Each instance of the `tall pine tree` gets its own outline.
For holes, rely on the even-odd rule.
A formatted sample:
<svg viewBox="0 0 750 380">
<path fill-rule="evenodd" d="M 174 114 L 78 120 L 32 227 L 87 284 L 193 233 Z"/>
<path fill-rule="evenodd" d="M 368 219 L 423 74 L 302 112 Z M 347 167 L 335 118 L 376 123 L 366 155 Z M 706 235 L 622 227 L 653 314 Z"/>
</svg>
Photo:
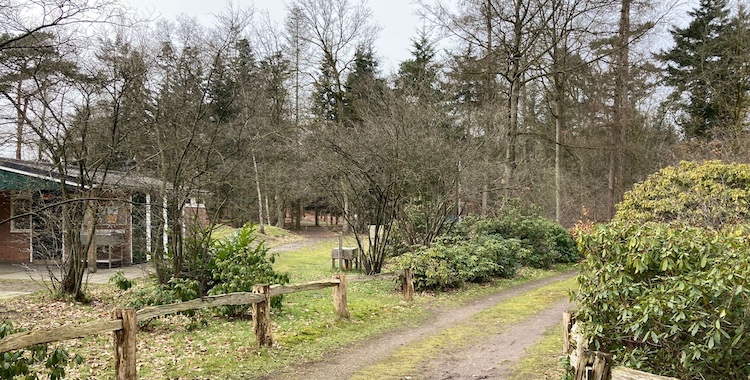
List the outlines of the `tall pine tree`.
<svg viewBox="0 0 750 380">
<path fill-rule="evenodd" d="M 731 102 L 731 94 L 725 90 L 727 81 L 734 81 L 731 64 L 728 58 L 725 42 L 730 21 L 727 0 L 701 0 L 699 7 L 688 14 L 693 18 L 686 28 L 676 28 L 671 32 L 675 43 L 674 47 L 658 56 L 666 65 L 665 83 L 675 89 L 672 95 L 672 100 L 680 113 L 678 122 L 687 138 L 719 138 L 727 127 L 735 123 L 728 107 Z"/>
</svg>

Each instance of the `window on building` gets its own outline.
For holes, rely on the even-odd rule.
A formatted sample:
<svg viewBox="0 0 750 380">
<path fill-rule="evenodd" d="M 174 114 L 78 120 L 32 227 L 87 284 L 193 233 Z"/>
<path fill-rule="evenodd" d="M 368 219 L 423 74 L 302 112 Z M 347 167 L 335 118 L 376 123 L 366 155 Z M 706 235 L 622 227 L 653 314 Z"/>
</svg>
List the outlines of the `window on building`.
<svg viewBox="0 0 750 380">
<path fill-rule="evenodd" d="M 31 215 L 16 218 L 16 216 L 27 214 L 32 211 L 32 201 L 30 197 L 21 195 L 12 198 L 11 203 L 11 217 L 13 218 L 11 221 L 11 232 L 27 232 L 31 230 Z"/>
</svg>

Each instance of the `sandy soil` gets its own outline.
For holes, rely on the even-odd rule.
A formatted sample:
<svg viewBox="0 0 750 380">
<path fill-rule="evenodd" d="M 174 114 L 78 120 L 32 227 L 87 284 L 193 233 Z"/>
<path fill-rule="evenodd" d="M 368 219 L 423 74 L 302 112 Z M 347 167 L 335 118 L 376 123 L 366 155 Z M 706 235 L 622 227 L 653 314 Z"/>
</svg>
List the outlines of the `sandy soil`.
<svg viewBox="0 0 750 380">
<path fill-rule="evenodd" d="M 446 329 L 456 325 L 478 313 L 510 298 L 546 285 L 574 277 L 573 272 L 532 282 L 485 297 L 459 308 L 448 310 L 436 310 L 432 318 L 418 327 L 393 331 L 371 340 L 330 353 L 325 361 L 307 363 L 296 368 L 283 370 L 261 377 L 266 380 L 279 379 L 302 379 L 306 380 L 341 379 L 348 378 L 361 369 L 366 368 L 386 359 L 392 352 L 402 346 L 437 334 Z M 493 337 L 476 346 L 465 350 L 463 355 L 433 359 L 422 368 L 420 377 L 432 379 L 469 379 L 486 378 L 501 379 L 504 372 L 522 356 L 525 349 L 539 339 L 547 327 L 558 322 L 563 311 L 568 307 L 567 300 L 561 302 L 529 319 L 512 327 L 504 333 Z"/>
</svg>

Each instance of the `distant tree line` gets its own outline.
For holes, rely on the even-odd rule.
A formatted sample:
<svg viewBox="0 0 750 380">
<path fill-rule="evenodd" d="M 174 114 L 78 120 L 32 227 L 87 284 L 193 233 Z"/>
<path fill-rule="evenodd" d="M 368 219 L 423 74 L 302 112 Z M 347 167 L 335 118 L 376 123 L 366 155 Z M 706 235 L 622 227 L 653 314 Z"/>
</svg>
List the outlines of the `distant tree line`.
<svg viewBox="0 0 750 380">
<path fill-rule="evenodd" d="M 670 4 L 624 0 L 524 0 L 418 1 L 425 28 L 414 35 L 410 58 L 400 63 L 396 73 L 382 73 L 374 46 L 378 29 L 364 0 L 291 0 L 284 24 L 277 28 L 267 16 L 234 6 L 219 13 L 212 28 L 184 15 L 174 20 L 140 20 L 116 3 L 89 0 L 41 1 L 12 0 L 0 13 L 0 91 L 3 151 L 18 158 L 49 161 L 63 169 L 76 164 L 81 174 L 127 169 L 162 180 L 167 219 L 180 220 L 186 201 L 198 191 L 205 194 L 211 220 L 283 225 L 288 214 L 299 223 L 301 210 L 314 204 L 344 217 L 347 227 L 360 231 L 377 226 L 359 242 L 371 255 L 365 262 L 366 272 L 378 272 L 397 232 L 411 243 L 429 246 L 434 238 L 466 214 L 498 216 L 518 198 L 567 226 L 582 218 L 609 219 L 626 188 L 650 173 L 682 159 L 748 160 L 749 23 L 743 3 L 731 10 L 726 0 L 702 0 L 688 15 L 688 26 L 671 28 L 672 43 L 651 44 Z M 191 262 L 182 228 L 170 228 L 167 245 L 154 252 L 164 282 L 183 273 Z M 74 213 L 80 228 L 84 207 Z"/>
</svg>

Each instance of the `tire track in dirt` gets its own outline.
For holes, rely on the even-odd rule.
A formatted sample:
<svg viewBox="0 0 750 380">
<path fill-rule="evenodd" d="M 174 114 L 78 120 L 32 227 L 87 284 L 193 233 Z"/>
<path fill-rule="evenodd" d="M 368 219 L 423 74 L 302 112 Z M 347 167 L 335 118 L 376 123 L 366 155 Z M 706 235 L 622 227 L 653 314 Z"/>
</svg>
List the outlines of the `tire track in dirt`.
<svg viewBox="0 0 750 380">
<path fill-rule="evenodd" d="M 575 276 L 575 272 L 569 272 L 555 276 L 530 282 L 489 295 L 456 308 L 434 311 L 434 315 L 417 327 L 409 327 L 396 330 L 383 334 L 368 341 L 341 348 L 330 353 L 322 360 L 302 364 L 292 368 L 286 368 L 261 377 L 265 380 L 298 379 L 310 380 L 347 379 L 358 371 L 384 360 L 400 347 L 437 334 L 466 320 L 478 313 L 509 299 L 544 286 L 569 279 Z M 562 302 L 512 327 L 500 336 L 518 330 L 523 336 L 524 326 L 528 323 L 533 324 L 537 317 L 544 314 L 543 323 L 548 323 L 548 315 L 553 315 Z M 536 338 L 522 339 L 515 339 L 511 336 L 504 338 L 502 345 L 508 346 L 507 340 L 514 342 L 512 349 L 521 352 L 543 334 L 545 328 L 535 328 Z M 429 363 L 435 368 L 424 367 L 425 373 L 434 370 L 440 371 L 441 363 L 434 361 Z M 488 351 L 488 357 L 493 357 L 495 361 L 503 360 Z M 494 365 L 487 369 L 504 369 Z M 491 341 L 502 338 L 492 337 Z M 560 317 L 562 310 L 555 316 Z M 443 377 L 448 380 L 454 377 Z M 449 373 L 445 376 L 454 376 Z"/>
<path fill-rule="evenodd" d="M 419 378 L 448 380 L 469 379 L 504 379 L 510 375 L 514 364 L 525 355 L 526 349 L 540 339 L 547 329 L 556 324 L 560 323 L 562 313 L 571 307 L 571 302 L 564 300 L 522 322 L 510 326 L 505 332 L 498 334 L 479 344 L 471 346 L 456 353 L 441 356 L 430 361 L 419 369 Z"/>
</svg>

